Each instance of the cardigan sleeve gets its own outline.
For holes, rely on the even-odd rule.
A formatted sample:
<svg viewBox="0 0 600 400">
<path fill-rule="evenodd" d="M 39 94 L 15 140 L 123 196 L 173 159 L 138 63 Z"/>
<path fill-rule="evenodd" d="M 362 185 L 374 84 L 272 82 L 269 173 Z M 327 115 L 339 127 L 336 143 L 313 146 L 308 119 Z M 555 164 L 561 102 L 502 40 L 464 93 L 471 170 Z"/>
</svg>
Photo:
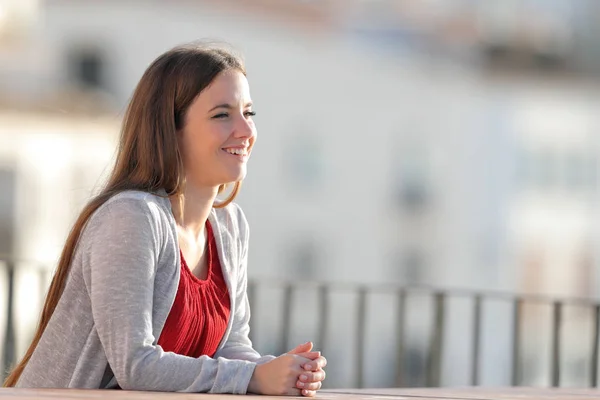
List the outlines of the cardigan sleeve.
<svg viewBox="0 0 600 400">
<path fill-rule="evenodd" d="M 192 358 L 164 351 L 156 343 L 152 328 L 154 282 L 163 239 L 155 216 L 147 203 L 138 199 L 123 198 L 103 205 L 88 223 L 86 239 L 80 244 L 84 246 L 84 274 L 91 304 L 94 323 L 109 364 L 120 387 L 129 390 L 170 391 L 245 394 L 256 364 L 250 360 L 202 357 Z"/>
</svg>

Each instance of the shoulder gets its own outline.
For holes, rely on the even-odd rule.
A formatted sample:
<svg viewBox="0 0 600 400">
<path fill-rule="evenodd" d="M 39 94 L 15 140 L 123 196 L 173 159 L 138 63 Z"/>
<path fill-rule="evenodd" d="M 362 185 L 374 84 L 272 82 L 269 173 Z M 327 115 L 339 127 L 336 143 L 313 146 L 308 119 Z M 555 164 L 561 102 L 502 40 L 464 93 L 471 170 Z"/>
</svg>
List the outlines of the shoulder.
<svg viewBox="0 0 600 400">
<path fill-rule="evenodd" d="M 151 210 L 158 208 L 162 209 L 166 209 L 170 208 L 168 197 L 148 192 L 135 190 L 126 190 L 114 195 L 107 200 L 100 208 L 104 207 L 111 208 L 126 208 L 139 209 L 144 211 Z"/>
<path fill-rule="evenodd" d="M 147 192 L 131 190 L 127 190 L 114 195 L 109 198 L 94 211 L 87 224 L 91 227 L 105 226 L 122 227 L 128 230 L 135 229 L 146 229 L 150 228 L 156 233 L 163 230 L 169 226 L 170 204 L 168 198 L 155 194 Z"/>
</svg>

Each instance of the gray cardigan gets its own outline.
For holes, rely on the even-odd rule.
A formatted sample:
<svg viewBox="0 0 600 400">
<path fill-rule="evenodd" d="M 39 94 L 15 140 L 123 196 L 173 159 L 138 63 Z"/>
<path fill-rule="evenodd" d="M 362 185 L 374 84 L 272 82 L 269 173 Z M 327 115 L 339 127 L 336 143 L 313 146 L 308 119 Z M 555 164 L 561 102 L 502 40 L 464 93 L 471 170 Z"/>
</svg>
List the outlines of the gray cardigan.
<svg viewBox="0 0 600 400">
<path fill-rule="evenodd" d="M 225 334 L 214 357 L 203 356 L 194 358 L 163 351 L 157 342 L 175 297 L 180 275 L 180 256 L 175 222 L 168 198 L 144 192 L 128 191 L 112 197 L 93 214 L 83 230 L 71 266 L 64 292 L 40 341 L 18 382 L 16 387 L 85 388 L 120 388 L 132 390 L 197 392 L 245 394 L 256 364 L 272 360 L 273 356 L 262 357 L 254 350 L 248 337 L 250 312 L 246 293 L 247 277 L 248 226 L 242 210 L 235 204 L 212 210 L 209 219 L 214 231 L 220 259 L 231 300 L 231 314 Z"/>
</svg>

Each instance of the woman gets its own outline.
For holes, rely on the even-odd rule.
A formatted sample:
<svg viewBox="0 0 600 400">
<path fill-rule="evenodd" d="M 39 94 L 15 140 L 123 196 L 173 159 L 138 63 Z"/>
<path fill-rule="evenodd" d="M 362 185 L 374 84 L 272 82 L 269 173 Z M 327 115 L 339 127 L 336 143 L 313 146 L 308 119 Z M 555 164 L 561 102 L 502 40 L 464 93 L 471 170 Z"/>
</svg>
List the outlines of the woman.
<svg viewBox="0 0 600 400">
<path fill-rule="evenodd" d="M 279 357 L 258 355 L 248 338 L 250 313 L 246 292 L 247 281 L 248 225 L 240 208 L 232 202 L 246 173 L 246 165 L 256 138 L 252 107 L 244 66 L 240 59 L 223 49 L 196 45 L 176 47 L 162 55 L 148 67 L 135 90 L 125 115 L 116 164 L 104 190 L 85 207 L 68 237 L 48 293 L 38 329 L 26 354 L 6 380 L 5 386 L 30 387 L 115 388 L 135 390 L 314 396 L 324 378 L 325 359 L 308 342 Z M 234 185 L 227 200 L 219 203 L 215 198 L 230 184 Z"/>
</svg>

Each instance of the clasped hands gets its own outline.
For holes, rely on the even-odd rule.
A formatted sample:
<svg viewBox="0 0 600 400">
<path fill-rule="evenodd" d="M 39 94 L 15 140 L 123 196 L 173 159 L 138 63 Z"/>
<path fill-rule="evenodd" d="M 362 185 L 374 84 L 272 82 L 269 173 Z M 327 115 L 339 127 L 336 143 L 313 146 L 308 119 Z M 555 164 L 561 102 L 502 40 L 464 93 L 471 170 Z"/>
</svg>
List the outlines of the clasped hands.
<svg viewBox="0 0 600 400">
<path fill-rule="evenodd" d="M 253 393 L 271 395 L 281 395 L 313 397 L 320 388 L 326 375 L 323 369 L 327 364 L 326 360 L 319 351 L 312 351 L 313 343 L 307 342 L 272 360 L 263 364 L 257 365 L 249 385 L 248 391 Z"/>
</svg>

